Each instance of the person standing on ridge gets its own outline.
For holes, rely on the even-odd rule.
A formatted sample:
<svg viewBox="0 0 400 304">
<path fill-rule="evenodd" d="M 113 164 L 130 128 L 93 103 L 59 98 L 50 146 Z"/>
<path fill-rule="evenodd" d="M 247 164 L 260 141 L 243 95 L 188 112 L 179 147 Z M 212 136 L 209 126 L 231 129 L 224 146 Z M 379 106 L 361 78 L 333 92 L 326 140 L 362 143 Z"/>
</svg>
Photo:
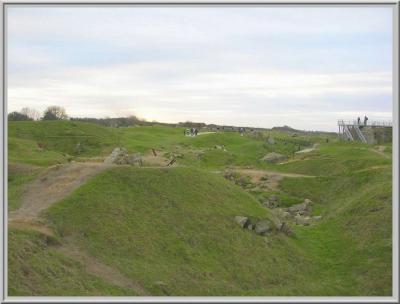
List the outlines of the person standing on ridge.
<svg viewBox="0 0 400 304">
<path fill-rule="evenodd" d="M 364 126 L 368 125 L 367 124 L 368 118 L 365 114 L 364 121 Z"/>
</svg>

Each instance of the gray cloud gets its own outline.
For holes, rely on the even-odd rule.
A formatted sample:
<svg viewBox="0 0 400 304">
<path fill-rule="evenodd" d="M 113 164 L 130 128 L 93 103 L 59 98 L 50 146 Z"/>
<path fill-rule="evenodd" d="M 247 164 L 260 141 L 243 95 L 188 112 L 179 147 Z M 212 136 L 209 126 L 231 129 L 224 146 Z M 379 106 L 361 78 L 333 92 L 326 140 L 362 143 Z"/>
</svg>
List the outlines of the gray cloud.
<svg viewBox="0 0 400 304">
<path fill-rule="evenodd" d="M 16 8 L 8 10 L 8 106 L 10 111 L 27 106 L 43 110 L 47 105 L 58 104 L 64 106 L 70 115 L 103 117 L 136 113 L 145 118 L 171 122 L 189 120 L 270 127 L 285 124 L 304 129 L 335 130 L 337 118 L 348 118 L 368 112 L 369 117 L 391 118 L 392 78 L 391 8 L 299 8 L 140 8 L 136 7 L 102 8 Z"/>
</svg>

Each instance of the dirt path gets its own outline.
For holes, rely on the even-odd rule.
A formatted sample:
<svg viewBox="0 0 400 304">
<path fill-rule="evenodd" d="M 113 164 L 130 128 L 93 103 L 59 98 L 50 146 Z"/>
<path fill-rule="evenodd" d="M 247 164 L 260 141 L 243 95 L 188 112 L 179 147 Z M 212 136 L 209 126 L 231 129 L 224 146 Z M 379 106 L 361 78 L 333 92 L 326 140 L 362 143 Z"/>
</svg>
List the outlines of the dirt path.
<svg viewBox="0 0 400 304">
<path fill-rule="evenodd" d="M 32 220 L 24 220 L 18 219 L 20 220 L 9 220 L 8 227 L 11 228 L 22 230 L 32 230 L 40 233 L 46 236 L 50 236 L 50 237 L 54 236 L 54 231 L 48 227 L 44 224 L 43 223 Z"/>
<path fill-rule="evenodd" d="M 250 177 L 252 183 L 257 184 L 261 183 L 271 190 L 276 190 L 279 188 L 279 184 L 284 177 L 299 178 L 314 178 L 317 176 L 306 175 L 293 173 L 289 173 L 275 172 L 266 170 L 256 169 L 232 168 L 231 171 L 239 173 L 246 176 Z M 214 171 L 214 173 L 221 173 L 224 171 Z"/>
<path fill-rule="evenodd" d="M 92 256 L 87 254 L 81 249 L 70 242 L 64 239 L 65 242 L 60 246 L 57 246 L 56 249 L 57 250 L 67 256 L 68 256 L 81 263 L 85 271 L 91 274 L 104 279 L 108 282 L 120 287 L 134 290 L 139 296 L 146 296 L 150 295 L 141 285 L 129 279 L 121 273 L 115 268 L 107 265 L 99 261 Z"/>
<path fill-rule="evenodd" d="M 85 182 L 86 180 L 105 169 L 112 167 L 114 165 L 108 165 L 101 163 L 91 163 L 75 163 L 53 166 L 41 174 L 38 178 L 28 185 L 22 197 L 21 207 L 15 211 L 9 213 L 9 220 L 28 220 L 37 218 L 42 210 L 47 209 L 52 204 L 62 199 Z"/>
<path fill-rule="evenodd" d="M 234 171 L 256 177 L 269 176 L 275 176 L 301 178 L 315 178 L 316 176 L 300 174 L 292 173 L 277 172 L 273 171 L 257 169 L 233 169 L 233 171 Z"/>
<path fill-rule="evenodd" d="M 114 167 L 114 165 L 92 162 L 94 163 L 73 163 L 50 167 L 49 169 L 44 172 L 34 181 L 29 185 L 22 198 L 22 203 L 20 209 L 10 213 L 8 217 L 8 224 L 10 228 L 25 230 L 33 230 L 47 236 L 54 236 L 54 231 L 39 220 L 40 212 L 46 209 L 69 194 L 94 175 L 108 168 Z M 86 253 L 71 242 L 64 238 L 62 246 L 56 246 L 55 249 L 81 263 L 87 272 L 101 278 L 110 283 L 123 288 L 128 288 L 134 290 L 139 295 L 148 295 L 144 288 L 139 284 L 127 278 L 116 269 L 104 264 Z"/>
<path fill-rule="evenodd" d="M 390 168 L 393 166 L 389 165 L 382 165 L 378 166 L 372 166 L 367 168 L 354 171 L 356 173 L 369 171 L 374 170 L 382 169 L 386 168 Z"/>
<path fill-rule="evenodd" d="M 209 132 L 200 132 L 196 135 L 200 135 L 213 134 L 217 132 L 215 132 L 211 131 Z"/>
<path fill-rule="evenodd" d="M 264 182 L 265 186 L 271 190 L 277 190 L 282 179 L 286 177 L 297 178 L 314 178 L 315 176 L 306 175 L 291 173 L 285 173 L 268 171 L 264 170 L 252 169 L 235 169 L 234 171 L 238 172 L 245 175 L 250 176 L 251 179 L 253 183 L 258 183 L 260 182 L 262 178 L 267 179 Z"/>
<path fill-rule="evenodd" d="M 382 156 L 387 159 L 391 159 L 391 156 L 388 155 L 384 153 L 382 149 L 376 150 L 378 149 L 370 148 L 369 151 L 373 152 Z"/>
<path fill-rule="evenodd" d="M 62 245 L 56 245 L 52 248 L 80 263 L 86 272 L 103 279 L 109 283 L 120 287 L 134 290 L 137 295 L 142 296 L 150 295 L 145 289 L 139 284 L 127 278 L 115 268 L 109 266 L 99 261 L 95 258 L 87 254 L 77 246 L 68 241 L 64 237 Z M 9 222 L 9 227 L 11 228 L 23 230 L 32 230 L 40 233 L 48 237 L 54 237 L 54 231 L 42 223 L 33 221 L 23 220 L 13 220 Z"/>
<path fill-rule="evenodd" d="M 311 152 L 315 150 L 319 147 L 319 144 L 317 143 L 315 143 L 312 148 L 308 148 L 295 152 L 295 154 L 300 154 L 307 153 Z"/>
</svg>

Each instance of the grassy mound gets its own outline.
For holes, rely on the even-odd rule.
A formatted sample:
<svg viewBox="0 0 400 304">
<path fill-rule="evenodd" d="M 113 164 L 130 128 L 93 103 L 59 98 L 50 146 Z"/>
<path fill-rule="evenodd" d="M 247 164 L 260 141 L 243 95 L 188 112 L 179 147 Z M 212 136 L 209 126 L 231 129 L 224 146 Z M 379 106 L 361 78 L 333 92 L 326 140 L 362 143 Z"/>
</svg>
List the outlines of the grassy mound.
<svg viewBox="0 0 400 304">
<path fill-rule="evenodd" d="M 100 155 L 107 151 L 111 150 L 117 143 L 118 134 L 117 136 L 115 129 L 104 127 L 90 123 L 66 121 L 21 121 L 17 122 L 8 122 L 8 152 L 10 161 L 21 162 L 45 166 L 64 162 L 74 156 L 83 156 L 87 157 Z"/>
<path fill-rule="evenodd" d="M 297 250 L 292 240 L 280 234 L 271 237 L 269 245 L 264 238 L 241 228 L 232 220 L 235 215 L 247 215 L 254 218 L 269 218 L 268 211 L 260 206 L 252 197 L 237 186 L 214 174 L 187 168 L 165 169 L 144 169 L 118 168 L 99 174 L 69 197 L 50 208 L 47 215 L 52 224 L 61 236 L 71 238 L 92 255 L 117 268 L 127 276 L 140 282 L 154 295 L 248 295 L 316 293 L 323 290 L 310 290 L 303 278 L 313 270 L 312 263 L 307 263 L 305 254 Z M 157 283 L 161 281 L 164 287 L 161 291 Z"/>
<path fill-rule="evenodd" d="M 282 171 L 293 172 L 302 174 L 317 175 L 335 175 L 354 172 L 354 171 L 361 170 L 375 166 L 391 166 L 391 161 L 390 154 L 388 154 L 388 158 L 383 157 L 380 155 L 371 151 L 371 146 L 365 144 L 353 142 L 349 143 L 345 143 L 331 143 L 321 145 L 319 149 L 312 152 L 304 156 L 299 157 L 299 161 L 288 162 L 287 164 L 279 165 L 276 168 Z"/>
<path fill-rule="evenodd" d="M 20 122 L 9 122 L 8 129 L 9 161 L 20 162 L 43 166 L 47 166 L 59 163 L 63 163 L 74 158 L 83 158 L 103 155 L 110 152 L 115 146 L 122 146 L 133 152 L 149 153 L 152 148 L 176 155 L 182 155 L 178 161 L 182 164 L 205 168 L 220 168 L 226 166 L 252 166 L 263 168 L 270 167 L 260 159 L 270 152 L 276 152 L 286 155 L 290 158 L 294 157 L 294 152 L 302 148 L 310 146 L 313 142 L 318 141 L 318 137 L 293 138 L 289 135 L 281 132 L 271 131 L 272 132 L 249 133 L 242 137 L 238 132 L 221 132 L 192 137 L 184 137 L 184 128 L 161 126 L 143 126 L 119 128 L 109 128 L 90 123 L 70 121 L 24 121 Z M 274 137 L 274 144 L 269 144 L 266 138 L 270 135 Z M 224 146 L 226 151 L 215 149 L 215 146 Z"/>
<path fill-rule="evenodd" d="M 25 163 L 46 166 L 72 159 L 104 155 L 117 145 L 125 146 L 130 152 L 138 151 L 146 154 L 152 148 L 177 156 L 177 164 L 188 166 L 167 169 L 118 167 L 101 173 L 46 211 L 46 218 L 57 233 L 61 242 L 67 239 L 83 251 L 143 286 L 151 295 L 269 295 L 300 296 L 391 295 L 392 226 L 391 221 L 392 202 L 391 149 L 389 144 L 381 154 L 365 144 L 328 142 L 323 138 L 301 136 L 293 138 L 281 132 L 272 133 L 277 143 L 268 145 L 264 135 L 224 132 L 184 138 L 183 129 L 161 126 L 112 129 L 86 123 L 58 122 L 18 122 L 9 124 L 9 160 L 14 162 L 9 169 L 9 209 L 17 209 L 22 189 L 43 170 L 39 167 L 18 164 Z M 132 291 L 119 288 L 81 271 L 79 265 L 56 250 L 52 241 L 34 232 L 11 230 L 9 253 L 10 293 L 14 295 L 48 294 L 53 295 L 134 295 Z M 245 215 L 254 219 L 269 218 L 270 214 L 256 199 L 273 195 L 279 198 L 283 207 L 299 203 L 308 197 L 314 201 L 313 215 L 322 215 L 322 220 L 309 226 L 294 226 L 295 236 L 289 237 L 278 233 L 264 238 L 241 228 L 232 220 L 235 215 Z M 244 189 L 210 170 L 227 168 L 233 166 L 248 166 L 275 171 L 313 175 L 309 178 L 287 175 L 276 188 L 266 190 L 255 185 Z M 259 159 L 271 151 L 287 155 L 290 161 L 283 164 L 267 164 Z M 300 154 L 292 153 L 300 147 L 307 147 L 318 141 L 320 146 L 311 152 Z M 77 143 L 82 143 L 83 150 L 78 154 L 76 150 Z M 227 149 L 214 149 L 222 144 Z"/>
<path fill-rule="evenodd" d="M 341 288 L 337 288 L 337 293 L 342 292 L 343 295 L 391 295 L 392 281 L 392 183 L 391 168 L 381 169 L 352 173 L 331 177 L 321 177 L 314 179 L 285 179 L 281 185 L 282 190 L 293 195 L 309 197 L 319 203 L 316 207 L 325 219 L 318 225 L 296 229 L 296 234 L 299 240 L 298 245 L 308 252 L 320 266 L 322 275 L 340 283 Z"/>
<path fill-rule="evenodd" d="M 117 268 L 127 276 L 140 282 L 154 295 L 389 295 L 391 290 L 391 274 L 390 175 L 375 176 L 368 171 L 347 177 L 348 185 L 341 178 L 319 178 L 305 181 L 300 178 L 286 178 L 282 187 L 288 193 L 298 197 L 310 197 L 315 200 L 324 218 L 321 223 L 307 227 L 295 227 L 296 237 L 289 238 L 281 234 L 268 237 L 268 242 L 262 237 L 241 228 L 231 220 L 236 215 L 248 215 L 254 218 L 269 217 L 267 210 L 263 208 L 248 194 L 235 185 L 216 175 L 187 168 L 179 168 L 170 170 L 118 168 L 98 175 L 68 198 L 53 206 L 48 212 L 47 216 L 62 237 L 70 237 L 92 255 Z M 346 191 L 335 197 L 335 192 L 346 184 Z M 363 187 L 360 193 L 354 182 Z M 379 181 L 386 181 L 373 187 Z M 162 288 L 157 284 L 162 281 Z"/>
<path fill-rule="evenodd" d="M 90 296 L 133 295 L 132 290 L 126 290 L 110 284 L 85 272 L 80 264 L 58 252 L 52 247 L 55 240 L 35 232 L 12 229 L 9 231 L 8 242 L 9 246 L 8 265 L 9 270 L 8 281 L 9 289 L 8 296 L 36 296 L 40 295 L 47 296 L 73 296 L 80 295 Z"/>
<path fill-rule="evenodd" d="M 23 193 L 27 184 L 37 177 L 40 172 L 40 167 L 23 164 L 9 163 L 8 166 L 8 176 L 7 180 L 8 186 L 7 196 L 8 200 L 8 211 L 12 211 L 18 209 L 20 206 L 21 202 L 20 200 Z"/>
</svg>

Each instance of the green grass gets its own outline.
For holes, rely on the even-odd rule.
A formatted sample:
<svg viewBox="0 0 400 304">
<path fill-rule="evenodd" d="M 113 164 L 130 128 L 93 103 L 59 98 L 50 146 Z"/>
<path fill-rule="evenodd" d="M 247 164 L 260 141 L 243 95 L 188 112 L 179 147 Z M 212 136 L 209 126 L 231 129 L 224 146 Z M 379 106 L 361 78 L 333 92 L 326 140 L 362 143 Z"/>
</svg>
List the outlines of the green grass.
<svg viewBox="0 0 400 304">
<path fill-rule="evenodd" d="M 40 168 L 32 166 L 26 166 L 19 164 L 9 164 L 8 169 L 8 193 L 7 191 L 8 199 L 8 211 L 12 211 L 18 209 L 20 206 L 21 202 L 20 200 L 24 190 L 25 186 L 31 181 L 35 179 L 40 172 Z"/>
<path fill-rule="evenodd" d="M 304 293 L 323 294 L 322 289 L 310 290 L 303 278 L 313 269 L 312 264 L 306 262 L 306 256 L 296 250 L 289 239 L 281 235 L 271 236 L 271 246 L 267 245 L 262 237 L 241 228 L 232 220 L 235 215 L 247 215 L 254 219 L 269 217 L 267 210 L 263 208 L 248 194 L 218 175 L 186 168 L 178 168 L 169 170 L 117 168 L 103 173 L 92 179 L 72 195 L 49 209 L 47 216 L 62 237 L 72 238 L 93 255 L 108 264 L 113 265 L 126 275 L 139 281 L 153 294 L 160 294 L 154 284 L 158 281 L 164 282 L 170 295 L 279 295 Z"/>
<path fill-rule="evenodd" d="M 184 128 L 176 128 L 161 126 L 138 126 L 136 127 L 120 128 L 117 130 L 119 135 L 120 144 L 127 149 L 132 152 L 136 152 L 147 153 L 153 148 L 158 149 L 170 149 L 174 145 L 176 145 L 184 136 Z"/>
<path fill-rule="evenodd" d="M 266 142 L 266 135 L 261 133 L 257 136 L 249 134 L 242 137 L 236 132 L 221 132 L 193 137 L 184 137 L 184 128 L 178 128 L 163 126 L 142 126 L 122 128 L 109 128 L 89 123 L 66 121 L 26 121 L 22 122 L 9 122 L 8 128 L 9 138 L 9 159 L 13 161 L 45 166 L 66 162 L 72 159 L 78 160 L 108 154 L 115 146 L 122 146 L 133 152 L 149 153 L 153 148 L 184 155 L 179 162 L 185 165 L 207 168 L 221 168 L 227 166 L 251 166 L 263 168 L 269 167 L 260 159 L 267 154 L 274 151 L 292 157 L 294 151 L 312 145 L 312 140 L 307 140 L 303 138 L 292 138 L 281 132 L 269 132 L 275 136 L 276 144 L 272 145 Z M 227 152 L 215 149 L 215 145 L 225 145 Z M 77 146 L 79 142 L 82 150 L 78 153 Z"/>
<path fill-rule="evenodd" d="M 8 283 L 9 287 L 8 294 L 10 296 L 93 296 L 134 295 L 134 291 L 123 289 L 112 285 L 85 272 L 80 264 L 58 252 L 53 248 L 55 240 L 35 232 L 11 229 L 8 236 Z"/>
<path fill-rule="evenodd" d="M 391 218 L 392 207 L 391 198 L 392 191 L 391 178 L 391 168 L 354 173 L 333 177 L 323 177 L 311 180 L 293 179 L 285 179 L 281 186 L 283 190 L 293 195 L 309 197 L 315 202 L 314 208 L 320 211 L 324 218 L 320 225 L 314 226 L 308 229 L 300 229 L 296 231 L 298 238 L 302 240 L 298 244 L 319 262 L 325 276 L 331 277 L 335 280 L 351 287 L 345 294 L 350 295 L 355 294 L 366 295 L 391 295 L 391 258 L 392 223 Z"/>
<path fill-rule="evenodd" d="M 18 121 L 18 122 L 8 122 L 8 151 L 10 160 L 15 161 L 45 166 L 65 162 L 74 157 L 81 156 L 89 157 L 103 155 L 110 152 L 113 147 L 117 146 L 118 138 L 117 129 L 109 128 L 89 123 L 66 121 Z M 80 152 L 76 147 L 80 144 Z"/>
<path fill-rule="evenodd" d="M 365 144 L 355 143 L 330 143 L 328 144 L 322 144 L 319 149 L 308 154 L 300 161 L 291 162 L 281 165 L 275 166 L 278 170 L 303 174 L 314 175 L 320 175 L 324 176 L 329 175 L 334 175 L 353 172 L 353 171 L 360 170 L 374 166 L 391 166 L 391 160 L 373 152 L 369 151 L 369 146 Z"/>
<path fill-rule="evenodd" d="M 47 167 L 55 163 L 106 155 L 118 144 L 133 152 L 149 153 L 151 148 L 161 149 L 168 155 L 179 155 L 177 163 L 186 167 L 166 169 L 134 168 L 120 167 L 103 172 L 91 179 L 67 197 L 54 205 L 44 214 L 52 227 L 57 231 L 60 241 L 67 237 L 95 257 L 143 285 L 153 295 L 221 295 L 346 296 L 391 295 L 391 229 L 392 191 L 391 160 L 371 151 L 369 146 L 357 143 L 326 142 L 323 136 L 299 136 L 295 138 L 284 132 L 272 132 L 276 141 L 275 145 L 266 144 L 265 134 L 241 136 L 234 132 L 223 132 L 192 137 L 184 137 L 183 129 L 163 126 L 118 128 L 107 128 L 86 123 L 66 122 L 17 122 L 9 124 L 9 161 Z M 116 288 L 81 271 L 78 264 L 59 254 L 45 238 L 32 232 L 11 231 L 10 255 L 10 293 L 17 295 L 47 294 L 56 295 L 127 295 L 129 291 Z M 268 243 L 261 237 L 239 227 L 232 219 L 237 215 L 246 215 L 254 219 L 272 217 L 257 200 L 273 194 L 279 197 L 283 207 L 299 203 L 308 198 L 314 201 L 313 215 L 322 214 L 323 220 L 308 227 L 294 226 L 294 237 L 277 234 L 268 237 Z M 313 178 L 284 178 L 278 190 L 271 192 L 249 192 L 209 170 L 229 168 L 233 166 L 243 166 L 317 176 Z M 33 166 L 30 170 L 9 170 L 9 208 L 13 210 L 19 207 L 20 196 L 26 184 L 41 171 Z M 294 161 L 283 164 L 267 164 L 260 160 L 266 154 L 273 151 L 284 154 Z M 315 141 L 320 143 L 319 148 L 311 153 L 293 155 L 294 150 L 311 146 Z M 78 138 L 85 149 L 80 155 L 75 150 Z M 215 149 L 215 145 L 224 145 L 227 151 Z M 384 154 L 391 155 L 392 147 L 388 145 Z M 157 286 L 158 280 L 165 284 L 164 289 Z M 38 149 L 38 143 L 45 148 Z"/>
<path fill-rule="evenodd" d="M 60 152 L 49 150 L 43 150 L 39 149 L 36 141 L 26 139 L 14 138 L 9 137 L 8 142 L 8 158 L 9 162 L 23 163 L 41 166 L 48 166 L 67 162 L 68 156 Z"/>
</svg>

